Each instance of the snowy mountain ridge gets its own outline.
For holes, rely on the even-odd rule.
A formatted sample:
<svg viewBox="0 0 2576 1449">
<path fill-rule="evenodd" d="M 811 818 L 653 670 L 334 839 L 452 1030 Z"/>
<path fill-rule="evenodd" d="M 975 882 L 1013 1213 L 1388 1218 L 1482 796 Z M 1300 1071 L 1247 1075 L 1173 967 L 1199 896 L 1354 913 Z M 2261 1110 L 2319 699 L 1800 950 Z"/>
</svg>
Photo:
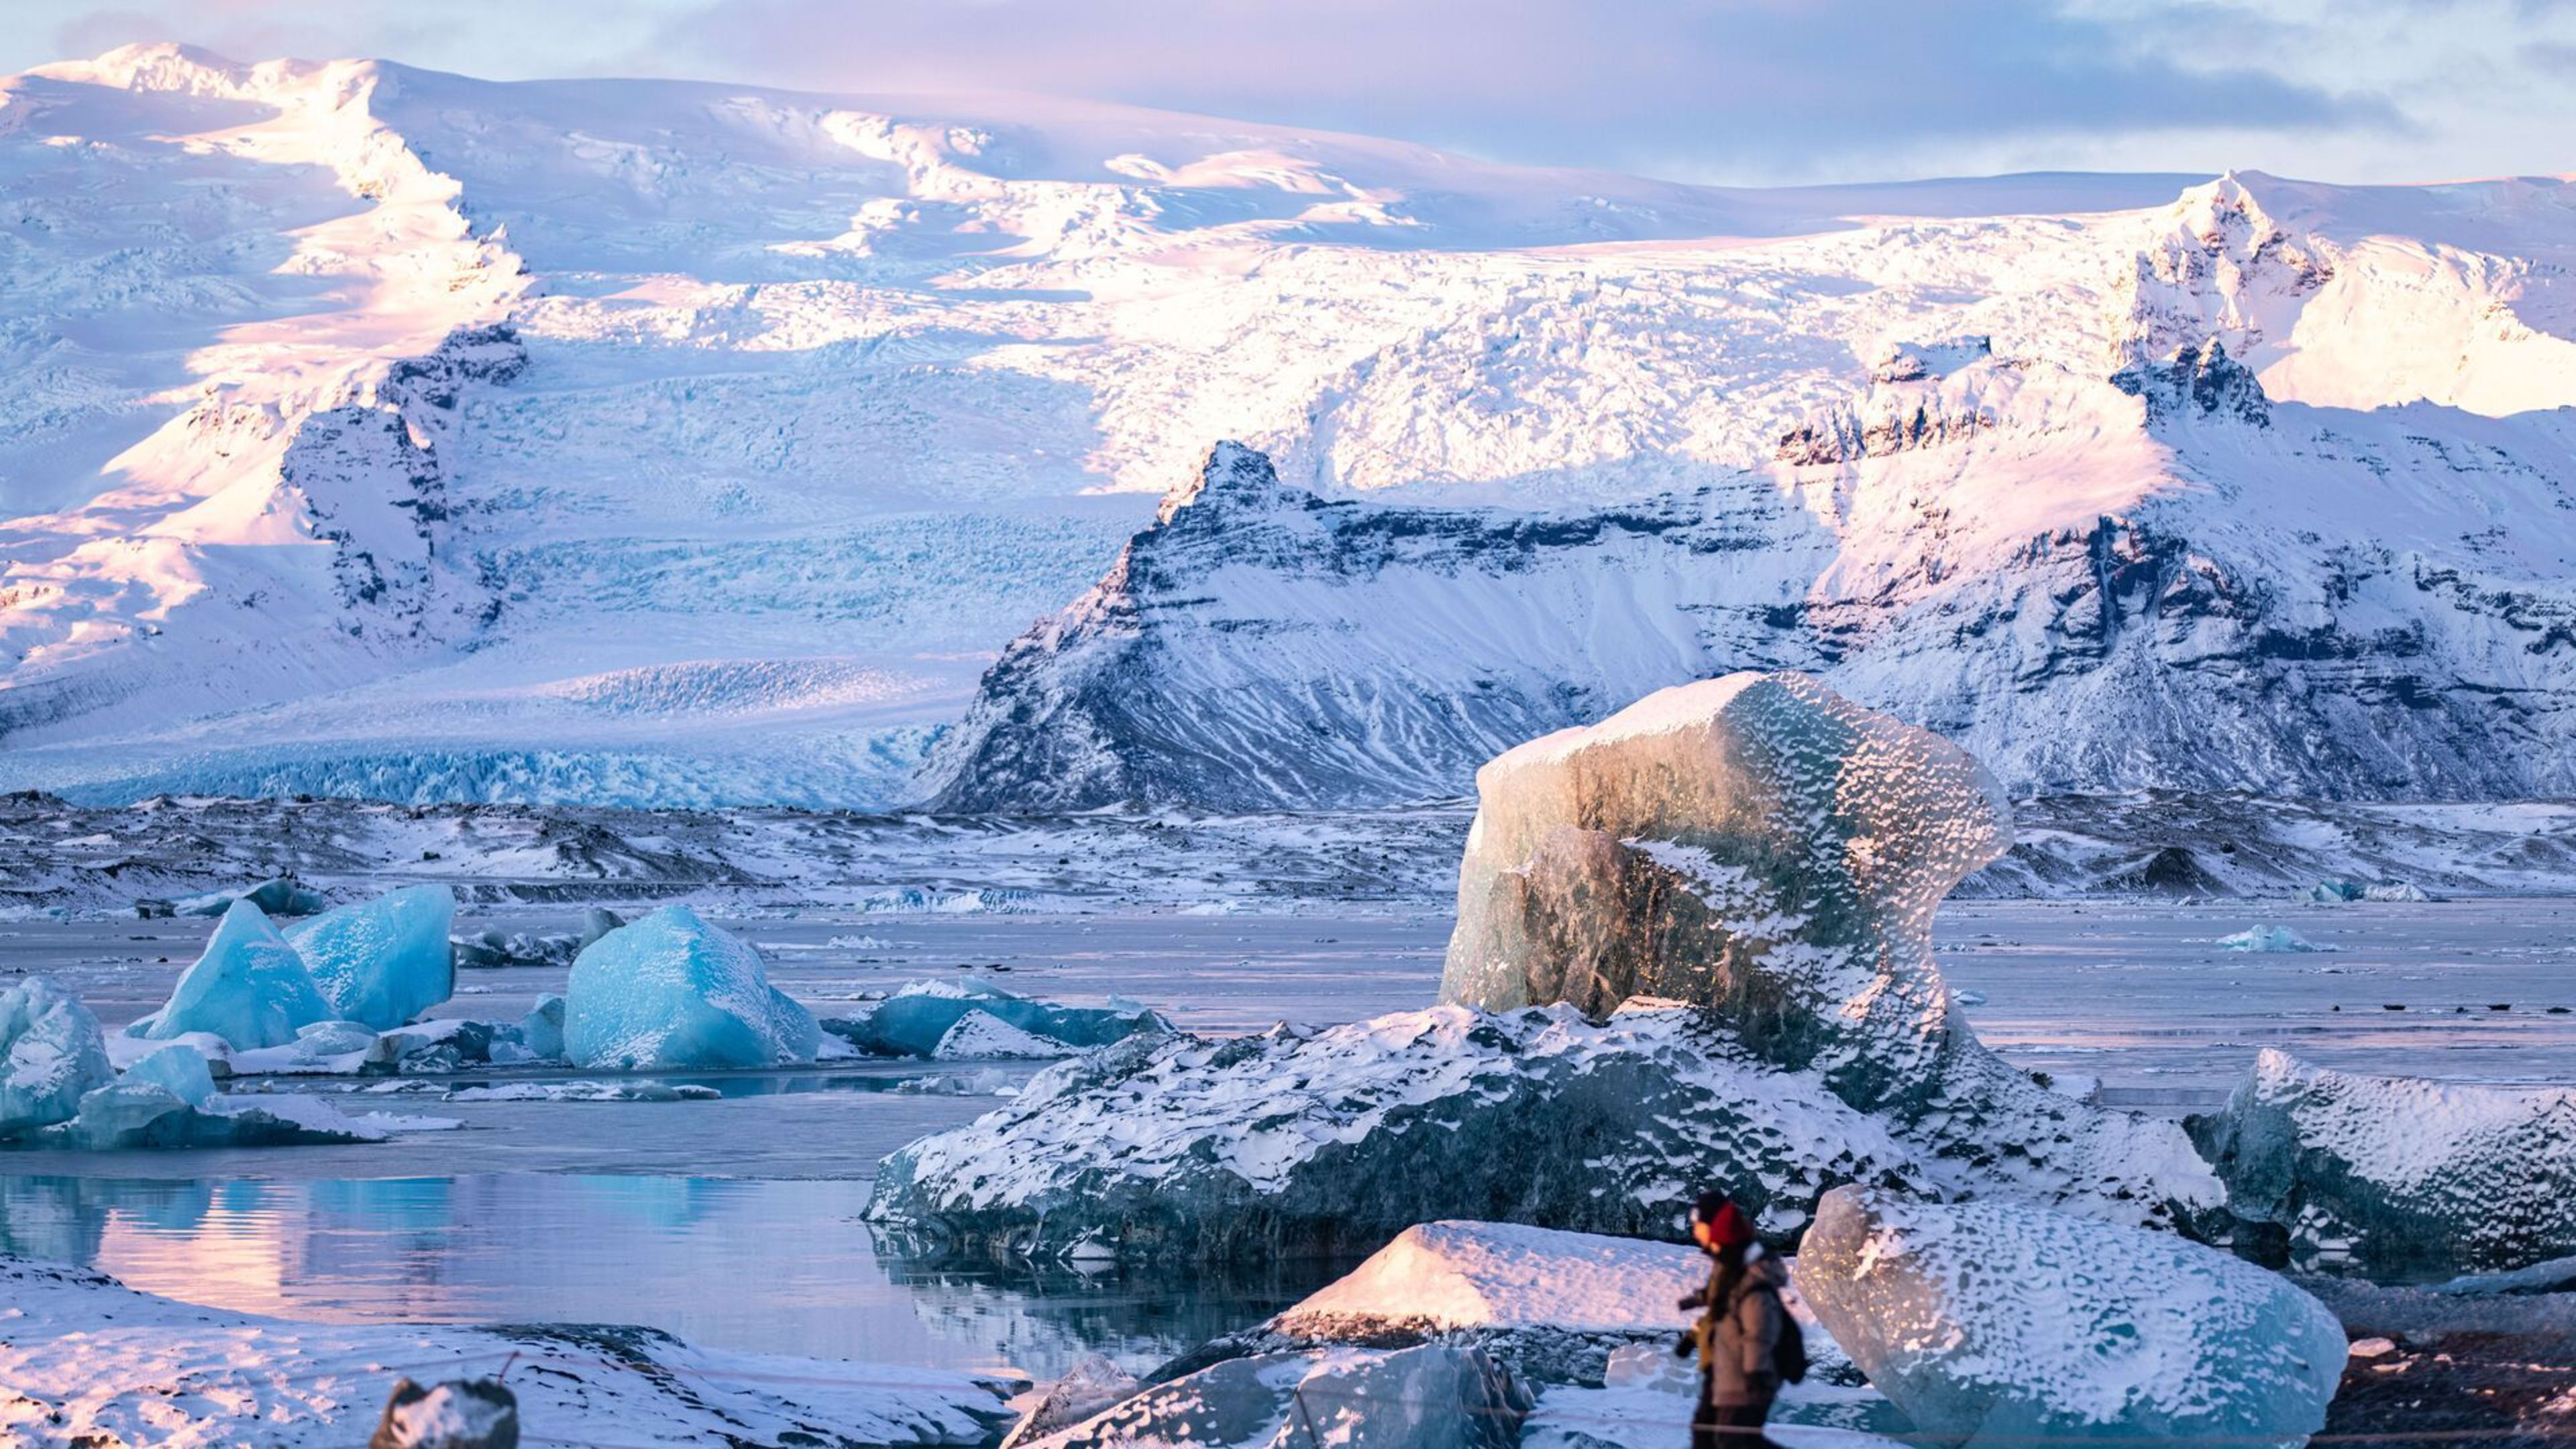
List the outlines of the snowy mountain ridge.
<svg viewBox="0 0 2576 1449">
<path fill-rule="evenodd" d="M 1027 97 L 826 97 L 674 81 L 484 82 L 378 62 L 240 64 L 176 47 L 137 47 L 0 81 L 0 358 L 0 780 L 108 801 L 162 789 L 699 805 L 1176 799 L 1232 807 L 1456 795 L 1478 754 L 1693 674 L 1785 665 L 1967 741 L 2028 787 L 2187 785 L 2450 797 L 2564 789 L 2567 405 L 2576 400 L 2575 214 L 2563 179 L 2347 189 L 2264 177 L 2034 177 L 1759 193 L 1489 165 L 1398 143 Z M 1275 463 L 1276 495 L 1234 479 L 1156 521 L 1148 506 L 1219 437 Z M 1066 772 L 1025 785 L 1010 759 Z"/>
</svg>

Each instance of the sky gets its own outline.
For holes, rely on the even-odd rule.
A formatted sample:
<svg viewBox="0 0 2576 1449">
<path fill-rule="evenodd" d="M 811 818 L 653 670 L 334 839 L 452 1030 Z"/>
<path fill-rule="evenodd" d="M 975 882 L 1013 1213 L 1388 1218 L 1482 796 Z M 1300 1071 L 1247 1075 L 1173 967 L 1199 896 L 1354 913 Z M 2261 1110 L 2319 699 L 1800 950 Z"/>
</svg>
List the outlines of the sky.
<svg viewBox="0 0 2576 1449">
<path fill-rule="evenodd" d="M 675 76 L 829 92 L 1012 90 L 1077 96 L 1413 140 L 1500 161 L 1589 166 L 1707 183 L 1788 184 L 2058 169 L 2213 172 L 2231 167 L 2349 183 L 2576 172 L 2576 0 L 1665 0 L 456 0 L 0 0 L 0 74 L 140 40 L 182 40 L 236 58 L 372 56 L 497 79 L 603 75 Z"/>
</svg>

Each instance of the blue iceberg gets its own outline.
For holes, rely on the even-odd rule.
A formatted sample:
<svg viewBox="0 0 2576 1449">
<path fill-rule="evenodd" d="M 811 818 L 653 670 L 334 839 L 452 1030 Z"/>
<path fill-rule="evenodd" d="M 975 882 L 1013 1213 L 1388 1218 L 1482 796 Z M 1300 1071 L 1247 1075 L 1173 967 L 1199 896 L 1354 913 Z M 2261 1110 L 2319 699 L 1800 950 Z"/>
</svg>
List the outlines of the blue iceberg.
<svg viewBox="0 0 2576 1449">
<path fill-rule="evenodd" d="M 689 907 L 672 905 L 603 936 L 576 959 L 566 991 L 563 1033 L 566 1058 L 578 1067 L 623 1069 L 760 1067 L 813 1060 L 821 1044 L 821 1030 L 809 1010 L 769 985 L 760 956 L 748 944 L 703 922 Z"/>
<path fill-rule="evenodd" d="M 906 986 L 863 1017 L 833 1020 L 828 1029 L 870 1054 L 931 1059 L 973 1054 L 940 1049 L 959 1025 L 978 1013 L 1041 1043 L 1033 1052 L 1023 1037 L 1011 1037 L 1021 1048 L 995 1055 L 1068 1055 L 1141 1035 L 1165 1035 L 1171 1029 L 1161 1016 L 1131 1002 L 1096 1008 L 1067 1007 L 1031 1000 L 983 982 L 921 981 Z M 975 1034 L 1001 1039 L 987 1027 Z"/>
<path fill-rule="evenodd" d="M 0 991 L 0 1140 L 69 1119 L 76 1115 L 82 1095 L 114 1079 L 99 1023 L 79 1000 L 42 977 L 32 977 Z"/>
<path fill-rule="evenodd" d="M 202 1030 L 241 1050 L 285 1045 L 295 1040 L 301 1028 L 335 1015 L 299 955 L 254 903 L 241 899 L 229 908 L 199 957 L 180 978 L 166 1006 L 128 1028 L 128 1035 L 162 1041 Z"/>
<path fill-rule="evenodd" d="M 454 895 L 445 885 L 405 886 L 368 901 L 335 908 L 296 926 L 286 934 L 336 1016 L 383 1031 L 404 1025 L 454 995 L 454 959 L 449 940 L 455 909 Z"/>
</svg>

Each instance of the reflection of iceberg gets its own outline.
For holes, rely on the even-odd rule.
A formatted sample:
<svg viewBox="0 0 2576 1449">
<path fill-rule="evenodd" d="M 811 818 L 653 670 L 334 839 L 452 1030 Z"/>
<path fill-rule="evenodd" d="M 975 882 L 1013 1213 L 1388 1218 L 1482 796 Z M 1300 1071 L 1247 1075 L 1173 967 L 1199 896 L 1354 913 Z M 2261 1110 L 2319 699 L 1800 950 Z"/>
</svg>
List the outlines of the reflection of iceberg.
<svg viewBox="0 0 2576 1449">
<path fill-rule="evenodd" d="M 2344 1330 L 2322 1304 L 2275 1274 L 2176 1237 L 2004 1203 L 1929 1204 L 1874 1190 L 1845 1186 L 1825 1196 L 1799 1255 L 1797 1280 L 1808 1304 L 1871 1379 L 1928 1434 L 1996 1447 L 2079 1441 L 2297 1446 L 2321 1428 L 2346 1360 Z"/>
<path fill-rule="evenodd" d="M 870 1214 L 972 1239 L 1035 1239 L 1042 1252 L 1105 1237 L 1128 1251 L 1221 1254 L 1239 1243 L 1365 1250 L 1413 1223 L 1444 1217 L 1496 1218 L 1613 1234 L 1673 1235 L 1696 1191 L 1715 1186 L 1755 1208 L 1773 1238 L 1793 1235 L 1825 1188 L 1854 1179 L 1900 1184 L 1933 1197 L 2011 1195 L 2131 1222 L 2202 1226 L 2222 1195 L 2177 1124 L 2095 1109 L 2043 1088 L 1987 1051 L 1952 1013 L 1928 940 L 1935 905 L 1954 883 L 2004 849 L 2010 827 L 1992 780 L 1958 749 L 1794 675 L 1737 675 L 1657 693 L 1591 729 L 1565 731 L 1508 752 L 1478 774 L 1482 804 L 1468 840 L 1441 1007 L 1309 1034 L 1287 1030 L 1223 1043 L 1192 1037 L 1131 1041 L 1039 1074 L 1015 1101 L 965 1128 L 912 1144 L 883 1163 Z"/>
<path fill-rule="evenodd" d="M 2192 1120 L 2191 1129 L 2229 1189 L 2232 1211 L 2286 1236 L 2288 1249 L 2300 1259 L 2354 1259 L 2379 1270 L 2397 1267 L 2443 1271 L 2513 1267 L 2576 1252 L 2576 1089 L 2503 1087 L 2355 1074 L 2311 1067 L 2278 1050 L 2266 1049 L 2221 1112 Z"/>
</svg>

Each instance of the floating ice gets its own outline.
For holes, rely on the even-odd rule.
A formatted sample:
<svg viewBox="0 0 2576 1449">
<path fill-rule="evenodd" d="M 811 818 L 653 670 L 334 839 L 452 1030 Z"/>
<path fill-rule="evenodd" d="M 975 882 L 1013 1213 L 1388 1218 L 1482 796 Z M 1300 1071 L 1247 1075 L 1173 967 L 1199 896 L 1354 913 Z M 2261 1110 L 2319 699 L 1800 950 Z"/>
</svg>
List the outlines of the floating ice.
<svg viewBox="0 0 2576 1449">
<path fill-rule="evenodd" d="M 454 995 L 454 960 L 448 937 L 456 907 L 453 893 L 444 885 L 418 885 L 395 889 L 375 899 L 335 908 L 287 930 L 286 935 L 336 1015 L 381 1030 L 402 1026 Z"/>
<path fill-rule="evenodd" d="M 1995 1446 L 2092 1440 L 2298 1446 L 2321 1427 L 2346 1359 L 2344 1330 L 2326 1307 L 2276 1274 L 2179 1238 L 1997 1201 L 1936 1205 L 1848 1185 L 1825 1195 L 1798 1257 L 1798 1282 L 1807 1303 L 1878 1388 L 1930 1435 Z"/>
<path fill-rule="evenodd" d="M 1209 1449 L 1263 1449 L 1297 1443 L 1369 1445 L 1373 1449 L 1513 1449 L 1533 1400 L 1502 1368 L 1474 1350 L 1422 1346 L 1387 1352 L 1344 1348 L 1230 1360 L 1172 1381 L 1155 1385 L 1073 1427 L 1031 1442 L 1031 1449 L 1126 1449 L 1145 1444 L 1191 1445 Z"/>
<path fill-rule="evenodd" d="M 191 1099 L 194 1083 L 182 1081 L 174 1088 L 168 1078 L 185 1076 L 184 1067 L 175 1066 L 149 1076 L 133 1075 L 85 1094 L 75 1119 L 46 1130 L 45 1141 L 85 1150 L 115 1150 L 300 1145 L 384 1141 L 392 1125 L 410 1128 L 442 1123 L 443 1119 L 390 1119 L 390 1123 L 348 1118 L 320 1097 L 282 1095 L 255 1099 L 210 1092 Z M 173 1047 L 145 1061 L 188 1049 Z"/>
<path fill-rule="evenodd" d="M 609 933 L 583 951 L 572 971 L 566 994 L 564 1036 L 567 1060 L 586 1068 L 739 1068 L 811 1061 L 819 1050 L 821 1033 L 810 1011 L 770 986 L 758 953 L 741 940 L 706 924 L 687 906 L 670 906 Z"/>
<path fill-rule="evenodd" d="M 969 981 L 918 981 L 905 986 L 860 1017 L 831 1020 L 826 1028 L 861 1050 L 872 1054 L 929 1058 L 964 1055 L 1060 1056 L 1101 1046 L 1141 1034 L 1162 1034 L 1171 1028 L 1161 1017 L 1131 1002 L 1114 1002 L 1106 1008 L 1075 1008 L 1034 1001 L 986 983 Z M 976 1053 L 943 1051 L 943 1046 L 962 1023 L 977 1014 L 1014 1029 L 1035 1044 L 1018 1037 L 1004 1038 L 981 1026 L 971 1034 L 992 1042 L 1019 1041 L 1024 1050 Z"/>
<path fill-rule="evenodd" d="M 255 906 L 264 914 L 274 916 L 304 916 L 323 911 L 327 904 L 323 897 L 288 876 L 266 881 L 245 891 L 209 893 L 172 902 L 170 907 L 176 915 L 210 917 L 225 915 L 236 902 L 246 901 Z"/>
<path fill-rule="evenodd" d="M 2312 1067 L 2277 1049 L 2265 1049 L 2221 1112 L 2191 1120 L 2191 1130 L 2229 1190 L 2231 1210 L 2243 1218 L 2278 1225 L 2298 1259 L 2351 1260 L 2375 1270 L 2454 1271 L 2516 1268 L 2576 1252 L 2576 1089 L 2503 1087 L 2355 1074 Z"/>
<path fill-rule="evenodd" d="M 1038 1037 L 982 1009 L 969 1010 L 941 1038 L 930 1054 L 936 1060 L 1010 1059 L 1044 1059 L 1065 1056 L 1071 1050 L 1062 1043 Z"/>
<path fill-rule="evenodd" d="M 1091 1237 L 1130 1253 L 1225 1252 L 1240 1242 L 1348 1249 L 1439 1217 L 1497 1218 L 1624 1235 L 1673 1236 L 1697 1189 L 1716 1186 L 1757 1212 L 1775 1243 L 1792 1236 L 1824 1188 L 1850 1179 L 1900 1184 L 1934 1197 L 2012 1195 L 2130 1222 L 2214 1229 L 2224 1194 L 2177 1123 L 2105 1111 L 2048 1090 L 1977 1043 L 1931 960 L 1928 931 L 1939 895 L 2002 848 L 2009 825 L 1985 773 L 1947 743 L 1841 700 L 1802 675 L 1740 675 L 1659 693 L 1590 730 L 1567 731 L 1505 754 L 1479 775 L 1484 802 L 1470 835 L 1441 1008 L 1307 1034 L 1133 1042 L 1041 1074 L 1012 1104 L 964 1128 L 910 1145 L 881 1164 L 872 1215 L 938 1229 L 949 1241 L 1026 1238 L 1042 1253 Z M 895 1000 L 879 1008 L 880 1021 L 929 1009 Z"/>
<path fill-rule="evenodd" d="M 78 999 L 43 977 L 29 977 L 0 991 L 0 1140 L 74 1117 L 83 1094 L 114 1079 L 99 1022 Z"/>
<path fill-rule="evenodd" d="M 2260 953 L 2300 953 L 2331 952 L 2339 949 L 2329 945 L 2320 945 L 2286 927 L 2258 925 L 2218 939 L 2215 944 L 2229 951 Z"/>
<path fill-rule="evenodd" d="M 215 1085 L 206 1058 L 192 1046 L 174 1043 L 157 1048 L 135 1061 L 123 1074 L 123 1080 L 130 1084 L 156 1086 L 189 1106 L 203 1106 L 214 1093 Z"/>
<path fill-rule="evenodd" d="M 566 1005 L 563 996 L 550 994 L 541 997 L 519 1023 L 521 1045 L 533 1057 L 540 1060 L 559 1060 L 565 1055 L 564 1028 Z"/>
<path fill-rule="evenodd" d="M 240 900 L 228 909 L 196 962 L 180 977 L 166 1006 L 128 1028 L 129 1034 L 162 1041 L 194 1030 L 211 1033 L 239 1050 L 275 1046 L 294 1041 L 299 1028 L 334 1015 L 300 957 L 251 900 Z"/>
</svg>

